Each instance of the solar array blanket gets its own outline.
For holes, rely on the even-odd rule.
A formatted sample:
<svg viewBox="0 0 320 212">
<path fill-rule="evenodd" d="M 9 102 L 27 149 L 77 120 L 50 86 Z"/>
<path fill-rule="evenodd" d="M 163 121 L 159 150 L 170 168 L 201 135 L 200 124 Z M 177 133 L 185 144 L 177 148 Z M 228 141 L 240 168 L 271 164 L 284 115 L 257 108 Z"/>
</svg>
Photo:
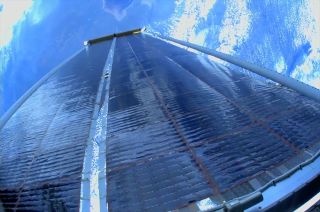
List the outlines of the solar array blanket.
<svg viewBox="0 0 320 212">
<path fill-rule="evenodd" d="M 78 211 L 80 203 L 81 177 L 86 146 L 90 135 L 95 110 L 100 110 L 102 104 L 108 104 L 107 121 L 107 135 L 105 141 L 106 150 L 104 156 L 106 163 L 106 195 L 105 200 L 109 211 L 165 211 L 183 208 L 208 197 L 218 204 L 251 193 L 292 168 L 310 158 L 319 151 L 320 141 L 320 104 L 291 90 L 250 74 L 236 67 L 214 62 L 205 55 L 196 54 L 146 34 L 136 34 L 116 38 L 111 72 L 106 77 L 103 72 L 112 40 L 98 42 L 88 46 L 75 56 L 62 65 L 30 95 L 28 99 L 16 110 L 0 131 L 0 208 L 10 211 L 21 210 L 44 211 Z M 108 89 L 102 92 L 103 102 L 97 106 L 96 100 L 100 82 L 104 77 L 111 82 Z"/>
<path fill-rule="evenodd" d="M 210 61 L 205 57 L 188 51 L 147 35 L 146 34 L 117 38 L 111 78 L 108 120 L 108 137 L 106 142 L 107 180 L 107 202 L 111 211 L 165 211 L 180 208 L 210 196 L 217 204 L 252 192 L 296 165 L 311 157 L 319 148 L 320 105 L 298 93 L 259 78 L 254 79 L 240 69 L 227 67 Z"/>
<path fill-rule="evenodd" d="M 91 123 L 98 88 L 102 72 L 111 42 L 107 41 L 84 49 L 57 69 L 16 111 L 0 131 L 0 212 L 2 207 L 9 211 L 79 211 L 81 179 L 83 160 Z"/>
</svg>

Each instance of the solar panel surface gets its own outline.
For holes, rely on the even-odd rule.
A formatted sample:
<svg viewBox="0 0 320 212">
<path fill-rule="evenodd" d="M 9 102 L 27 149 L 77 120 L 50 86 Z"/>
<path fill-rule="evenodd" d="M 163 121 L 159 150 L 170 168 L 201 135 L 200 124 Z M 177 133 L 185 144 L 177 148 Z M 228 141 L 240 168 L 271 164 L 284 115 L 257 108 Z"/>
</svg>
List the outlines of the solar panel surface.
<svg viewBox="0 0 320 212">
<path fill-rule="evenodd" d="M 252 192 L 304 161 L 310 158 L 319 150 L 320 138 L 318 131 L 320 124 L 320 108 L 318 103 L 286 88 L 259 78 L 253 78 L 245 72 L 233 66 L 227 67 L 209 60 L 204 56 L 190 52 L 145 34 L 123 35 L 116 40 L 110 83 L 108 91 L 109 99 L 103 99 L 108 105 L 106 151 L 106 160 L 107 196 L 105 200 L 110 211 L 163 211 L 181 208 L 208 197 L 218 204 Z M 81 175 L 85 150 L 91 127 L 97 93 L 103 70 L 111 44 L 109 40 L 93 43 L 61 67 L 47 80 L 19 107 L 0 132 L 0 201 L 6 210 L 79 210 Z"/>
</svg>

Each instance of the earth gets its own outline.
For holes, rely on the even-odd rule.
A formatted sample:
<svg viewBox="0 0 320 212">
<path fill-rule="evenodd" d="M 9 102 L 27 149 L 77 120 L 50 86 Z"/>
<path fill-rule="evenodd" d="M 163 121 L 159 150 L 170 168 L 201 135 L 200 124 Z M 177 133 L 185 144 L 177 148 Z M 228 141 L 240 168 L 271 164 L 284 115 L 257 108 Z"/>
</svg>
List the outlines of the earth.
<svg viewBox="0 0 320 212">
<path fill-rule="evenodd" d="M 269 0 L 252 1 L 248 0 L 118 0 L 70 0 L 66 1 L 58 0 L 0 0 L 0 30 L 6 28 L 4 15 L 7 9 L 9 1 L 14 1 L 18 4 L 30 3 L 12 27 L 12 37 L 6 42 L 2 42 L 0 46 L 0 117 L 22 95 L 36 82 L 48 72 L 78 50 L 83 47 L 83 42 L 88 39 L 141 27 L 145 27 L 149 30 L 169 36 L 194 43 L 226 53 L 234 55 L 256 64 L 289 76 L 320 89 L 320 0 L 283 0 L 279 1 Z"/>
</svg>

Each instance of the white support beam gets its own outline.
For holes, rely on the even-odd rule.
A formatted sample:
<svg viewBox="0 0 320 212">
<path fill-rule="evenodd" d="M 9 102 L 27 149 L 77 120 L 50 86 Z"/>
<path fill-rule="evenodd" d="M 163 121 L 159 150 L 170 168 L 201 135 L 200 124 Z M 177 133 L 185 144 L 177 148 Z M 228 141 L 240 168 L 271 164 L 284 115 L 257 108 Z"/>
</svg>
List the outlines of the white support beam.
<svg viewBox="0 0 320 212">
<path fill-rule="evenodd" d="M 80 211 L 86 212 L 89 211 L 107 211 L 108 207 L 106 201 L 107 192 L 106 191 L 107 186 L 106 171 L 106 148 L 107 126 L 108 101 L 109 95 L 110 79 L 111 75 L 116 38 L 113 38 L 112 44 L 110 48 L 101 79 L 96 99 L 96 105 L 94 111 L 90 132 L 87 143 L 83 166 L 81 186 Z M 105 92 L 104 102 L 102 102 L 102 96 Z"/>
<path fill-rule="evenodd" d="M 271 70 L 255 65 L 235 56 L 230 55 L 223 53 L 210 49 L 194 44 L 158 34 L 148 32 L 146 33 L 155 36 L 161 38 L 165 40 L 174 42 L 181 45 L 194 49 L 198 51 L 215 57 L 238 66 L 255 73 L 287 87 L 300 93 L 319 102 L 320 102 L 320 90 L 299 81 L 290 77 L 285 76 L 275 71 Z"/>
</svg>

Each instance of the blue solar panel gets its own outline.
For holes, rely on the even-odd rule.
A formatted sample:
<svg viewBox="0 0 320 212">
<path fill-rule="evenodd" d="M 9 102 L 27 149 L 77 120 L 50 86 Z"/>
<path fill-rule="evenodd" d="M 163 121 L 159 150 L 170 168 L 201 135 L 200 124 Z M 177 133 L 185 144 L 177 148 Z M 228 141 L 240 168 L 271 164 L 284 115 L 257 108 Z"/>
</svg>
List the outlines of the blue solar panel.
<svg viewBox="0 0 320 212">
<path fill-rule="evenodd" d="M 71 211 L 79 211 L 81 173 L 85 146 L 87 141 L 98 87 L 110 42 L 104 42 L 83 50 L 77 55 L 58 69 L 55 74 L 42 84 L 13 115 L 0 132 L 0 199 L 5 209 L 10 210 L 22 210 L 45 211 L 55 210 L 60 211 L 66 210 Z"/>
<path fill-rule="evenodd" d="M 294 137 L 302 136 L 312 144 L 319 142 L 319 136 L 314 126 L 319 126 L 319 111 L 315 109 L 318 104 L 286 88 L 258 79 L 254 79 L 237 69 L 231 70 L 221 65 L 217 65 L 205 58 L 146 35 L 138 35 L 120 38 L 117 42 L 110 89 L 112 93 L 109 111 L 107 149 L 108 184 L 107 201 L 112 210 L 119 211 L 129 208 L 135 211 L 156 209 L 163 210 L 172 210 L 209 196 L 218 201 L 227 200 L 252 192 L 307 158 L 304 149 L 309 147 L 299 144 L 308 142 L 301 138 L 298 143 Z M 180 163 L 180 155 L 185 155 L 183 160 L 193 165 L 172 170 L 167 163 L 168 158 L 174 158 L 173 166 Z M 202 176 L 199 181 L 190 181 L 182 178 L 190 172 L 195 176 Z M 155 176 L 173 176 L 172 180 L 158 178 Z M 176 188 L 177 183 L 188 190 Z M 299 123 L 299 132 L 294 128 Z M 291 126 L 288 131 L 284 123 Z M 147 191 L 143 190 L 144 186 L 148 187 Z M 182 179 L 178 183 L 175 179 Z M 297 123 L 293 123 L 293 118 Z"/>
<path fill-rule="evenodd" d="M 81 178 L 86 145 L 92 133 L 93 124 L 96 119 L 93 115 L 99 113 L 103 102 L 108 105 L 107 121 L 106 150 L 103 154 L 106 162 L 106 189 L 107 197 L 104 197 L 110 211 L 164 211 L 182 208 L 202 199 L 209 197 L 218 204 L 255 191 L 296 165 L 312 157 L 320 145 L 320 135 L 318 131 L 320 124 L 320 108 L 318 103 L 305 97 L 294 91 L 259 78 L 253 78 L 245 72 L 232 66 L 228 67 L 211 61 L 204 57 L 145 34 L 119 36 L 115 42 L 115 49 L 109 87 L 99 92 L 99 82 L 104 80 L 103 72 L 111 42 L 98 39 L 61 67 L 47 80 L 19 107 L 0 132 L 0 199 L 5 209 L 44 211 L 48 210 L 69 211 L 79 210 Z M 102 102 L 96 102 L 97 92 L 102 95 Z"/>
</svg>

